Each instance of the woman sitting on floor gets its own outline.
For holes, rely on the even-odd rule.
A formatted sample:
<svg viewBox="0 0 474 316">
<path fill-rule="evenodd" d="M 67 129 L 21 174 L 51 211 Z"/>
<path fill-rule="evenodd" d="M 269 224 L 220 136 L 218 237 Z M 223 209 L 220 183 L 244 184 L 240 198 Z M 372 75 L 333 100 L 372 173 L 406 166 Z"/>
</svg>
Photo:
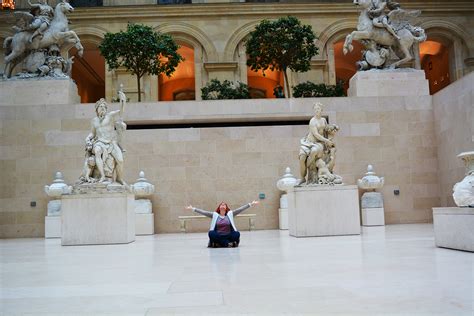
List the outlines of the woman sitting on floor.
<svg viewBox="0 0 474 316">
<path fill-rule="evenodd" d="M 240 234 L 234 222 L 234 217 L 250 207 L 259 203 L 258 201 L 252 201 L 252 202 L 244 205 L 235 210 L 230 210 L 229 206 L 224 202 L 220 203 L 215 212 L 206 211 L 194 207 L 190 205 L 185 208 L 188 209 L 208 217 L 212 219 L 209 232 L 209 242 L 208 247 L 238 247 L 240 240 Z"/>
</svg>

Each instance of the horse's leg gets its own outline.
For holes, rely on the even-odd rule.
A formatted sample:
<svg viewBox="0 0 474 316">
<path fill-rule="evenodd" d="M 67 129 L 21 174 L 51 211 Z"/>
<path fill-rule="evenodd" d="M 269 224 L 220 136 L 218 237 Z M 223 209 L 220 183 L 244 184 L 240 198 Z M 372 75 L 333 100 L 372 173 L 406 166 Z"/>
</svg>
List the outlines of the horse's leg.
<svg viewBox="0 0 474 316">
<path fill-rule="evenodd" d="M 403 54 L 403 58 L 401 58 L 396 62 L 395 62 L 389 66 L 390 69 L 394 69 L 407 62 L 411 61 L 413 58 L 412 56 L 408 45 L 405 45 L 401 43 L 400 48 Z"/>
<path fill-rule="evenodd" d="M 62 32 L 57 35 L 59 35 L 64 38 L 65 38 L 67 42 L 73 43 L 76 45 L 74 45 L 78 51 L 78 55 L 82 58 L 84 49 L 79 38 L 75 32 L 73 31 L 68 31 L 66 32 Z"/>
<path fill-rule="evenodd" d="M 361 40 L 370 39 L 370 33 L 367 31 L 353 31 L 352 33 L 347 36 L 343 47 L 343 51 L 344 55 L 348 53 L 348 52 L 352 52 L 353 48 L 352 41 L 355 40 Z"/>
</svg>

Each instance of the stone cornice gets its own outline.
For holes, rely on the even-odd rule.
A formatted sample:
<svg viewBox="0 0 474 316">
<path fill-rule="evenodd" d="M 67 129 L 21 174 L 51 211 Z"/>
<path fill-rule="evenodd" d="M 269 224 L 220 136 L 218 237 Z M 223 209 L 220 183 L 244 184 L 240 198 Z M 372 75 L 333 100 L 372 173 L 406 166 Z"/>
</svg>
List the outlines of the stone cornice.
<svg viewBox="0 0 474 316">
<path fill-rule="evenodd" d="M 237 69 L 237 62 L 215 62 L 217 63 L 211 62 L 208 62 L 204 63 L 204 68 L 208 70 L 232 70 Z"/>
</svg>

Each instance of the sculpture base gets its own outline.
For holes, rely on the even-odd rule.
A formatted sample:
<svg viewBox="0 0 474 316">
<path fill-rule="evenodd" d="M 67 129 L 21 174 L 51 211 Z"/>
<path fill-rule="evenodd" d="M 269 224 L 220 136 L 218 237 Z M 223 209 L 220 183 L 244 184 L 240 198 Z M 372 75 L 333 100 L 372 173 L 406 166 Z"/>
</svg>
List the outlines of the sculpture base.
<svg viewBox="0 0 474 316">
<path fill-rule="evenodd" d="M 433 208 L 433 219 L 435 239 L 435 243 L 437 247 L 449 248 L 459 250 L 474 252 L 474 208 L 444 207 L 440 208 Z"/>
<path fill-rule="evenodd" d="M 288 209 L 286 208 L 280 208 L 279 211 L 279 229 L 282 230 L 288 230 L 288 220 L 289 222 L 288 215 Z"/>
<path fill-rule="evenodd" d="M 291 236 L 300 237 L 325 236 L 354 235 L 360 235 L 360 220 L 358 194 L 358 188 L 354 185 L 340 185 L 336 186 L 307 186 L 295 187 L 288 192 L 289 232 Z"/>
<path fill-rule="evenodd" d="M 129 243 L 135 241 L 135 215 L 133 211 L 134 207 L 134 195 L 125 193 L 110 193 L 108 194 L 96 194 L 66 195 L 62 197 L 61 234 L 61 245 L 68 245 L 116 244 Z"/>
<path fill-rule="evenodd" d="M 384 70 L 379 70 L 359 71 L 350 79 L 348 93 L 347 91 L 348 96 L 367 97 L 374 96 L 416 96 L 429 95 L 429 83 L 423 70 L 419 70 L 408 68 L 400 68 L 402 69 Z"/>
<path fill-rule="evenodd" d="M 59 216 L 45 216 L 45 238 L 61 238 L 61 217 Z"/>
<path fill-rule="evenodd" d="M 384 216 L 384 209 L 383 207 L 381 208 L 363 208 L 361 212 L 362 214 L 362 225 L 365 226 L 383 226 L 385 225 Z"/>
<path fill-rule="evenodd" d="M 77 86 L 72 79 L 49 79 L 35 78 L 33 79 L 16 79 L 4 80 L 0 79 L 0 94 L 3 98 L 0 98 L 0 105 L 12 106 L 31 105 L 63 105 L 80 103 L 80 97 L 78 94 Z"/>
<path fill-rule="evenodd" d="M 153 235 L 154 233 L 154 214 L 137 214 L 136 212 L 135 217 L 135 234 L 138 235 Z"/>
</svg>

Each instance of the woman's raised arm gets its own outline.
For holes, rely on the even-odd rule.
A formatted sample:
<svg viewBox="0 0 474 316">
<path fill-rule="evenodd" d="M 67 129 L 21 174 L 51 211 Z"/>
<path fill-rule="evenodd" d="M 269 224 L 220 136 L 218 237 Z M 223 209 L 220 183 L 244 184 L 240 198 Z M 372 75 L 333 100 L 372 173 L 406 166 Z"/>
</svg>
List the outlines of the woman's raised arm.
<svg viewBox="0 0 474 316">
<path fill-rule="evenodd" d="M 190 205 L 184 208 L 188 209 L 186 210 L 191 210 L 195 212 L 210 218 L 214 217 L 213 216 L 213 212 L 207 211 L 193 207 L 194 206 Z"/>
<path fill-rule="evenodd" d="M 254 205 L 259 204 L 259 201 L 255 201 L 255 200 L 242 206 L 233 211 L 233 215 L 236 216 L 241 213 L 245 210 L 249 208 Z"/>
</svg>

